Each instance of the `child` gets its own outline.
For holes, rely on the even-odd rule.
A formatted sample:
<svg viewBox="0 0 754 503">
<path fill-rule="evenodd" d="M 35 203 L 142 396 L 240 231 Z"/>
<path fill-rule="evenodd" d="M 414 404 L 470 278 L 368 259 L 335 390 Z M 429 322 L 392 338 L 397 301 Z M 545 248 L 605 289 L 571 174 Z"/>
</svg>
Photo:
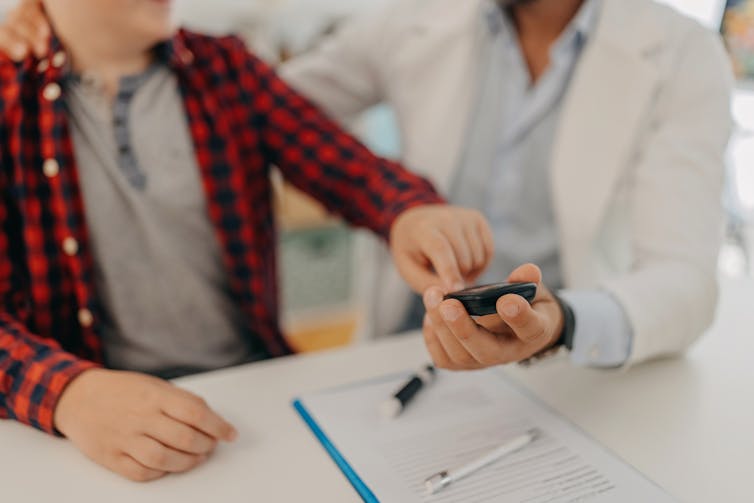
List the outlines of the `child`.
<svg viewBox="0 0 754 503">
<path fill-rule="evenodd" d="M 170 24 L 171 0 L 50 0 L 43 3 L 56 33 L 44 58 L 0 63 L 0 416 L 64 435 L 94 461 L 134 480 L 150 480 L 168 473 L 188 470 L 205 460 L 219 440 L 233 440 L 236 431 L 200 399 L 154 376 L 170 377 L 290 353 L 278 327 L 274 224 L 271 212 L 270 165 L 276 165 L 289 180 L 355 225 L 364 225 L 388 239 L 403 276 L 419 291 L 442 280 L 446 287 L 457 287 L 481 273 L 492 253 L 488 225 L 477 212 L 446 207 L 427 182 L 373 155 L 296 94 L 235 38 L 218 39 L 176 30 Z"/>
</svg>

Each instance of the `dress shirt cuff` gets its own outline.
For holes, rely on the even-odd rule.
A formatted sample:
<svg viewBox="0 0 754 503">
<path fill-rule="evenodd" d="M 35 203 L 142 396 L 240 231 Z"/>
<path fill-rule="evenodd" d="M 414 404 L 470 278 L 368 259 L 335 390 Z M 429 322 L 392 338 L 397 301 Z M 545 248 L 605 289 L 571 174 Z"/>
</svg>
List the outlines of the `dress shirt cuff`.
<svg viewBox="0 0 754 503">
<path fill-rule="evenodd" d="M 574 365 L 606 368 L 619 367 L 627 361 L 630 355 L 633 335 L 633 329 L 621 305 L 607 292 L 596 290 L 563 290 L 558 293 L 573 309 L 575 316 L 575 329 L 570 357 Z"/>
</svg>

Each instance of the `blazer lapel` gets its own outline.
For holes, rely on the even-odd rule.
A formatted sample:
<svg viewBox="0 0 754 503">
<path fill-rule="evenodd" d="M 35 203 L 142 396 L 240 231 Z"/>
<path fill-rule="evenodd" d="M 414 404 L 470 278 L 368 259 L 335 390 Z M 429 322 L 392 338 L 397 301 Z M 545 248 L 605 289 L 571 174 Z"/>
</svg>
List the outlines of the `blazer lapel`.
<svg viewBox="0 0 754 503">
<path fill-rule="evenodd" d="M 414 82 L 409 95 L 404 101 L 415 107 L 414 113 L 406 114 L 399 118 L 402 128 L 410 133 L 403 135 L 408 143 L 404 147 L 405 159 L 412 170 L 430 178 L 437 186 L 441 193 L 448 194 L 455 170 L 460 162 L 468 125 L 474 105 L 474 95 L 478 85 L 479 65 L 478 50 L 483 39 L 483 32 L 472 25 L 481 22 L 481 9 L 484 3 L 480 0 L 459 3 L 455 0 L 430 4 L 422 19 L 415 22 L 412 27 L 414 43 L 407 45 L 398 57 L 406 63 L 401 64 L 402 83 Z M 410 77 L 406 72 L 413 73 L 415 77 Z M 411 133 L 419 130 L 422 134 Z"/>
<path fill-rule="evenodd" d="M 583 54 L 564 105 L 559 133 L 553 149 L 552 178 L 553 204 L 559 224 L 564 278 L 566 285 L 572 287 L 584 282 L 582 271 L 587 270 L 583 262 L 589 260 L 590 250 L 616 185 L 639 137 L 658 76 L 648 57 L 659 41 L 659 30 L 650 20 L 641 16 L 643 2 L 626 2 L 622 0 L 605 0 L 597 30 Z"/>
</svg>

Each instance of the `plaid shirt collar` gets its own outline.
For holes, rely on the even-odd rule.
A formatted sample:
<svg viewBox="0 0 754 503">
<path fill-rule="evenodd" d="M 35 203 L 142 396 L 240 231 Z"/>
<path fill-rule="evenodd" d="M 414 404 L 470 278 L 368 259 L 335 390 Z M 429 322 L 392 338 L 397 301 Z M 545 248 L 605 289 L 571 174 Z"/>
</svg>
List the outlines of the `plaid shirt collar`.
<svg viewBox="0 0 754 503">
<path fill-rule="evenodd" d="M 37 62 L 36 71 L 42 75 L 44 85 L 54 82 L 61 82 L 70 76 L 69 56 L 59 38 L 53 34 L 50 39 L 47 53 Z M 194 62 L 194 54 L 186 47 L 184 39 L 184 32 L 180 29 L 168 40 L 159 43 L 152 49 L 157 62 L 166 64 L 170 69 L 180 72 L 191 66 Z"/>
</svg>

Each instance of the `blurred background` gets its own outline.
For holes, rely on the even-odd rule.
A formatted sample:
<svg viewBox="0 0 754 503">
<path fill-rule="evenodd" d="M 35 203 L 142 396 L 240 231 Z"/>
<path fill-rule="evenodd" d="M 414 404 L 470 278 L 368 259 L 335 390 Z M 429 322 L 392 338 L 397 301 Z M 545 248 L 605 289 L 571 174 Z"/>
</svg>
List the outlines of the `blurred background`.
<svg viewBox="0 0 754 503">
<path fill-rule="evenodd" d="M 302 350 L 313 350 L 355 342 L 367 337 L 366 305 L 370 289 L 368 236 L 359 231 L 352 231 L 328 216 L 310 200 L 276 180 L 278 192 L 278 213 L 281 225 L 280 246 L 284 312 L 283 323 L 295 346 Z M 754 275 L 754 0 L 660 0 L 723 34 L 730 52 L 739 81 L 732 106 L 737 125 L 729 150 L 726 189 L 723 199 L 728 218 L 725 244 L 720 255 L 720 274 L 730 276 Z M 306 52 L 349 17 L 379 6 L 384 0 L 186 0 L 177 0 L 177 15 L 181 23 L 196 30 L 218 34 L 233 33 L 242 37 L 257 54 L 273 64 Z M 364 115 L 353 131 L 375 151 L 387 157 L 397 157 L 401 151 L 390 109 L 379 105 Z M 0 18 L 15 4 L 15 0 L 0 0 Z"/>
</svg>

